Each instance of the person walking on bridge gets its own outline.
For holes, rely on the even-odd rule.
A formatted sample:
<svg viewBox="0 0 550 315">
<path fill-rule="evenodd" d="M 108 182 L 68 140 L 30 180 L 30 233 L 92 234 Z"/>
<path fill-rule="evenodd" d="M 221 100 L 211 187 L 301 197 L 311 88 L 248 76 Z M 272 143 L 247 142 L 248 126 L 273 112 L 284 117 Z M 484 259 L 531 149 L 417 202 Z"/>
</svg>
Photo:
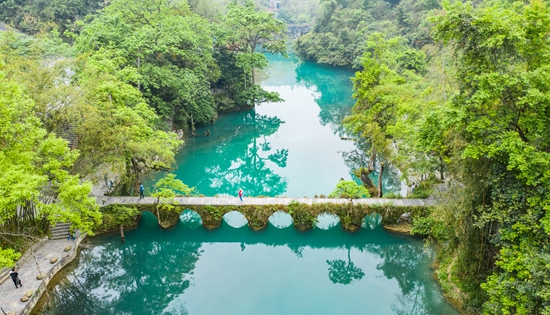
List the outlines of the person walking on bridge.
<svg viewBox="0 0 550 315">
<path fill-rule="evenodd" d="M 239 189 L 238 194 L 238 195 L 240 199 L 240 201 L 243 201 L 243 195 L 244 193 L 242 189 Z"/>
<path fill-rule="evenodd" d="M 139 189 L 140 195 L 140 199 L 144 198 L 144 187 L 142 183 L 139 183 Z"/>
</svg>

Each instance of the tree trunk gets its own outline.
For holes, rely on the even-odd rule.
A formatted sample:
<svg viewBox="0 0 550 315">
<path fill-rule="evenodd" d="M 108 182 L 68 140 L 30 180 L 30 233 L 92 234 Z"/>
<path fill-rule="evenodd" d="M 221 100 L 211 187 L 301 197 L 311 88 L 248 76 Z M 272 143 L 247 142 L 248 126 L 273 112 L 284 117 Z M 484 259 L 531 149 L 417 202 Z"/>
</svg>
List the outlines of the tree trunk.
<svg viewBox="0 0 550 315">
<path fill-rule="evenodd" d="M 120 230 L 121 242 L 124 243 L 125 241 L 124 233 L 123 228 L 123 224 L 120 224 Z"/>
<path fill-rule="evenodd" d="M 439 158 L 440 166 L 440 177 L 441 181 L 444 181 L 445 177 L 444 179 L 444 164 L 442 156 L 440 154 Z"/>
<path fill-rule="evenodd" d="M 134 194 L 136 194 L 139 190 L 140 176 L 139 162 L 134 158 L 132 156 L 131 160 L 133 169 L 135 176 L 135 182 L 134 189 L 135 187 Z"/>
<path fill-rule="evenodd" d="M 192 113 L 190 116 L 191 120 L 191 131 L 193 136 L 196 136 L 194 122 Z"/>
<path fill-rule="evenodd" d="M 372 147 L 370 159 L 368 165 L 368 167 L 369 173 L 373 171 L 374 171 L 375 167 L 375 163 L 377 154 L 376 149 L 373 147 Z"/>
<path fill-rule="evenodd" d="M 380 164 L 380 172 L 378 178 L 378 196 L 380 199 L 383 195 L 382 188 L 383 188 L 382 183 L 382 176 L 384 169 L 384 164 L 382 161 Z"/>
<path fill-rule="evenodd" d="M 158 224 L 161 225 L 161 219 L 159 210 L 160 198 L 161 197 L 157 197 L 156 209 L 158 221 Z"/>
</svg>

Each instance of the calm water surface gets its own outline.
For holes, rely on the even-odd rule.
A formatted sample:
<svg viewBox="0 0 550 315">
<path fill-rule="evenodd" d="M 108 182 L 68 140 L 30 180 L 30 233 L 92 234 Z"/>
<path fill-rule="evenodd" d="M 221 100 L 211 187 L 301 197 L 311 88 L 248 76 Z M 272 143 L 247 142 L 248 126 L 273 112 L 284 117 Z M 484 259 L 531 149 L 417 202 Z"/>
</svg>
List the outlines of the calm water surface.
<svg viewBox="0 0 550 315">
<path fill-rule="evenodd" d="M 429 267 L 432 252 L 425 249 L 421 240 L 394 235 L 384 231 L 376 218 L 366 219 L 363 229 L 353 234 L 345 233 L 336 222 L 324 217 L 318 228 L 301 233 L 292 227 L 286 214 L 279 213 L 270 219 L 271 224 L 264 231 L 254 232 L 246 226 L 235 228 L 247 223 L 236 213 L 229 213 L 219 229 L 207 230 L 201 226 L 200 217 L 191 211 L 182 213 L 180 224 L 169 230 L 160 229 L 154 216 L 146 211 L 137 229 L 126 233 L 126 243 L 122 245 L 117 235 L 92 238 L 88 247 L 82 250 L 79 259 L 53 289 L 54 303 L 49 315 L 74 314 L 188 314 L 194 315 L 223 314 L 232 315 L 277 314 L 457 314 L 455 310 L 445 302 Z"/>
<path fill-rule="evenodd" d="M 75 314 L 162 314 L 220 315 L 293 314 L 458 314 L 445 302 L 429 267 L 432 253 L 424 247 L 421 240 L 387 233 L 379 225 L 379 217 L 368 217 L 360 231 L 353 234 L 343 232 L 335 218 L 329 215 L 320 216 L 318 227 L 302 233 L 293 228 L 291 217 L 279 212 L 270 217 L 270 224 L 264 231 L 254 232 L 246 226 L 246 219 L 239 213 L 227 213 L 221 228 L 206 231 L 195 212 L 183 212 L 180 225 L 168 230 L 160 229 L 154 216 L 146 211 L 137 229 L 126 232 L 126 244 L 121 244 L 118 234 L 93 238 L 74 263 L 59 278 L 59 283 L 52 288 L 54 300 L 50 315 Z M 343 134 L 341 119 L 348 114 L 352 105 L 350 71 L 270 56 L 270 68 L 260 75 L 265 89 L 279 92 L 284 99 L 283 103 L 260 105 L 257 110 L 221 115 L 214 125 L 199 127 L 199 134 L 210 128 L 210 137 L 201 136 L 190 138 L 178 157 L 178 178 L 206 195 L 235 194 L 240 186 L 248 196 L 258 195 L 299 197 L 330 193 L 340 178 L 352 179 L 351 170 L 360 164 L 361 153 L 352 142 L 340 140 Z M 400 183 L 396 171 L 391 169 L 384 176 L 384 185 L 391 190 L 400 190 Z"/>
<path fill-rule="evenodd" d="M 340 140 L 343 135 L 342 120 L 349 112 L 354 103 L 350 78 L 355 74 L 350 70 L 323 66 L 301 61 L 291 54 L 291 58 L 268 56 L 270 63 L 268 68 L 258 76 L 261 84 L 266 90 L 278 92 L 285 101 L 280 103 L 269 103 L 260 105 L 254 110 L 221 115 L 213 125 L 208 124 L 197 128 L 197 137 L 186 138 L 186 145 L 177 156 L 177 177 L 206 196 L 222 194 L 236 195 L 239 188 L 243 189 L 246 196 L 266 196 L 311 197 L 322 194 L 329 195 L 340 178 L 353 179 L 352 170 L 359 167 L 362 154 L 353 141 Z M 388 168 L 384 174 L 384 191 L 401 191 L 401 186 L 396 169 Z M 376 172 L 371 175 L 376 183 L 379 176 Z M 207 129 L 211 131 L 209 137 L 204 135 Z M 147 186 L 152 186 L 152 179 Z"/>
</svg>

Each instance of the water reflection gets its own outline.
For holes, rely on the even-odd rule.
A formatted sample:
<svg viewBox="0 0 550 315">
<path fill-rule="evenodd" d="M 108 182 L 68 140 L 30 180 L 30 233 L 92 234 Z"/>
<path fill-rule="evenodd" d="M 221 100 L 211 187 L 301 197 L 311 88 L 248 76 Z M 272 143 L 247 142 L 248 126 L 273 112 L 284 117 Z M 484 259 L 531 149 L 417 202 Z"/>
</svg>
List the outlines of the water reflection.
<svg viewBox="0 0 550 315">
<path fill-rule="evenodd" d="M 255 196 L 266 195 L 273 196 L 281 194 L 286 190 L 287 180 L 273 171 L 274 166 L 284 168 L 287 162 L 288 154 L 288 149 L 272 149 L 267 137 L 275 133 L 284 122 L 277 117 L 256 114 L 254 110 L 245 112 L 234 113 L 221 116 L 215 124 L 197 128 L 197 134 L 203 134 L 203 130 L 210 129 L 210 137 L 203 136 L 186 139 L 186 145 L 179 153 L 177 159 L 178 169 L 174 172 L 191 187 L 196 187 L 203 195 L 212 196 L 219 194 L 235 195 L 240 187 L 245 191 L 245 196 Z"/>
<path fill-rule="evenodd" d="M 358 267 L 351 261 L 350 248 L 348 248 L 348 262 L 340 259 L 334 260 L 328 260 L 326 261 L 329 266 L 329 278 L 333 283 L 338 284 L 342 284 L 347 285 L 351 283 L 355 280 L 361 280 L 365 274 L 362 269 Z"/>
<path fill-rule="evenodd" d="M 235 211 L 230 211 L 223 216 L 223 220 L 230 226 L 234 228 L 239 228 L 243 227 L 248 224 L 248 220 L 246 218 L 242 213 Z"/>
<path fill-rule="evenodd" d="M 317 221 L 316 227 L 323 230 L 327 230 L 332 228 L 336 226 L 340 222 L 340 218 L 337 216 L 333 214 L 328 213 L 324 213 L 317 216 Z"/>
<path fill-rule="evenodd" d="M 138 228 L 127 232 L 125 244 L 121 245 L 116 235 L 93 238 L 90 247 L 82 250 L 78 266 L 70 267 L 66 276 L 53 288 L 54 296 L 53 308 L 48 314 L 232 314 L 315 314 L 364 313 L 366 309 L 375 314 L 457 314 L 444 300 L 429 268 L 430 252 L 425 251 L 420 240 L 388 234 L 379 228 L 349 234 L 339 229 L 322 230 L 316 229 L 304 233 L 291 228 L 286 229 L 268 228 L 258 233 L 246 228 L 234 229 L 225 224 L 214 231 L 195 226 L 194 220 L 169 230 L 162 230 L 153 224 L 156 220 L 152 214 L 145 213 Z"/>
<path fill-rule="evenodd" d="M 352 90 L 353 86 L 350 78 L 355 74 L 348 69 L 314 64 L 306 61 L 301 61 L 296 68 L 296 81 L 315 91 L 315 100 L 321 110 L 319 114 L 319 118 L 322 125 L 330 125 L 334 132 L 340 137 L 345 136 L 342 120 L 349 114 L 355 102 L 352 96 Z"/>
<path fill-rule="evenodd" d="M 372 213 L 374 214 L 367 215 L 363 218 L 362 223 L 362 227 L 364 228 L 373 230 L 374 229 L 380 225 L 382 218 L 382 216 L 381 215 L 377 213 Z"/>
<path fill-rule="evenodd" d="M 291 226 L 293 222 L 291 215 L 285 212 L 280 211 L 276 211 L 278 212 L 275 212 L 270 216 L 268 220 L 269 220 L 270 224 L 279 229 L 282 229 L 287 228 Z"/>
<path fill-rule="evenodd" d="M 198 213 L 194 211 L 190 210 L 184 210 L 180 216 L 180 222 L 191 228 L 196 228 L 202 226 L 202 219 Z"/>
</svg>

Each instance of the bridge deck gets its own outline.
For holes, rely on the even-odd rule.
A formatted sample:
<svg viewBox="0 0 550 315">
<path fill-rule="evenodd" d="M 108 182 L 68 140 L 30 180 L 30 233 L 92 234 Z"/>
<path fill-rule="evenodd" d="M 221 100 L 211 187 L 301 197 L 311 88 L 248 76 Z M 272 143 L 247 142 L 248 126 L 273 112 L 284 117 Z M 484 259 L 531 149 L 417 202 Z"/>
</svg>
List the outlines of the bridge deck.
<svg viewBox="0 0 550 315">
<path fill-rule="evenodd" d="M 246 198 L 241 202 L 238 197 L 176 197 L 175 200 L 178 205 L 211 205 L 230 206 L 253 205 L 262 205 L 279 204 L 286 205 L 294 200 L 308 205 L 326 203 L 338 204 L 350 202 L 346 199 L 312 198 L 256 198 L 250 197 Z M 430 206 L 434 205 L 438 202 L 433 199 L 395 199 L 373 198 L 367 198 L 365 199 L 354 199 L 354 204 L 382 205 L 389 204 L 406 207 L 417 206 Z M 103 196 L 97 198 L 99 204 L 103 206 L 114 204 L 139 205 L 139 204 L 150 205 L 156 203 L 156 198 L 152 197 L 147 197 L 140 199 L 136 196 L 122 196 L 118 197 L 108 196 Z"/>
</svg>

